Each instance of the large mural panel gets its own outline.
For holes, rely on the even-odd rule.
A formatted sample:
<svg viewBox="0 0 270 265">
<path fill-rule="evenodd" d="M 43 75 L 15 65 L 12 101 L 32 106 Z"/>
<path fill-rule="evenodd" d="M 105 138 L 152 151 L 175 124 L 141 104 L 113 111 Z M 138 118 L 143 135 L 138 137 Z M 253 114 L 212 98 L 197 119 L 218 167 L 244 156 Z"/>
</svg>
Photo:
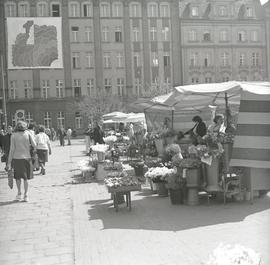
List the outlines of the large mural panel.
<svg viewBox="0 0 270 265">
<path fill-rule="evenodd" d="M 8 68 L 11 69 L 40 68 L 63 68 L 62 47 L 62 18 L 42 17 L 21 17 L 19 18 L 7 18 L 8 55 Z"/>
</svg>

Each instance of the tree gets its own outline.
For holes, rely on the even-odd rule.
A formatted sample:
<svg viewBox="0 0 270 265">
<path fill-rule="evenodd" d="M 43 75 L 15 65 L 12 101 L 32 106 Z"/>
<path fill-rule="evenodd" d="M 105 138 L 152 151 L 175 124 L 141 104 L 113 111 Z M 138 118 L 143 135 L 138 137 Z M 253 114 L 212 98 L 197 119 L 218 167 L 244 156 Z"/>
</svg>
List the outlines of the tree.
<svg viewBox="0 0 270 265">
<path fill-rule="evenodd" d="M 96 93 L 90 96 L 86 96 L 82 98 L 83 99 L 77 102 L 77 107 L 79 111 L 80 111 L 82 115 L 88 118 L 88 120 L 94 121 L 98 121 L 101 120 L 103 114 L 109 113 L 113 111 L 123 111 L 125 108 L 123 101 L 117 96 L 111 94 L 106 92 L 105 89 L 97 89 Z"/>
</svg>

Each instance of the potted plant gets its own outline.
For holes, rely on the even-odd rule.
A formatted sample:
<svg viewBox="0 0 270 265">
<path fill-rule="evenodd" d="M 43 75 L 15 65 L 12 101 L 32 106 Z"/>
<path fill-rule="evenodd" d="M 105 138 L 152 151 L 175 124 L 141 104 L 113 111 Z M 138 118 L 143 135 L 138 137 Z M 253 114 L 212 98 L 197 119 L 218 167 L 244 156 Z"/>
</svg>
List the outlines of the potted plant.
<svg viewBox="0 0 270 265">
<path fill-rule="evenodd" d="M 184 178 L 185 176 L 186 180 L 187 187 L 199 187 L 200 183 L 200 174 L 201 162 L 199 159 L 195 158 L 185 158 L 181 160 L 180 164 L 180 168 L 182 168 L 184 173 Z"/>
<path fill-rule="evenodd" d="M 135 173 L 135 175 L 139 177 L 142 177 L 144 173 L 144 161 L 138 160 L 140 161 L 132 161 L 129 163 L 132 168 L 133 166 Z"/>
<path fill-rule="evenodd" d="M 184 191 L 185 181 L 180 175 L 176 174 L 172 174 L 168 176 L 167 181 L 167 187 L 169 190 L 170 199 L 172 204 L 183 204 L 184 202 Z"/>
</svg>

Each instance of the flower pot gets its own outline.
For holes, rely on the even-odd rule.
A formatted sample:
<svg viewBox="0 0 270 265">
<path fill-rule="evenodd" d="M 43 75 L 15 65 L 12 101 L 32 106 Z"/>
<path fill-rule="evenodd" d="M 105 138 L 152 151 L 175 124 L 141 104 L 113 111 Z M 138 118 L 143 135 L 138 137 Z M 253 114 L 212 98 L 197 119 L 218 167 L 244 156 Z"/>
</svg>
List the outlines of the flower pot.
<svg viewBox="0 0 270 265">
<path fill-rule="evenodd" d="M 154 195 L 155 194 L 157 193 L 157 187 L 156 183 L 153 182 L 152 179 L 148 178 L 148 181 L 150 185 L 151 191 Z"/>
<path fill-rule="evenodd" d="M 159 156 L 162 156 L 164 152 L 164 140 L 162 139 L 156 139 L 155 141 L 155 145 Z"/>
<path fill-rule="evenodd" d="M 172 204 L 183 204 L 184 202 L 184 197 L 183 190 L 181 189 L 169 189 L 170 199 Z"/>
<path fill-rule="evenodd" d="M 192 188 L 188 188 L 187 197 L 187 205 L 194 206 L 199 204 L 198 188 L 194 187 L 190 187 Z"/>
<path fill-rule="evenodd" d="M 143 176 L 144 172 L 144 164 L 140 165 L 136 165 L 138 166 L 134 167 L 135 175 L 138 176 Z"/>
<path fill-rule="evenodd" d="M 199 187 L 200 181 L 200 168 L 190 168 L 192 169 L 187 169 L 186 186 L 189 187 Z"/>
<path fill-rule="evenodd" d="M 104 180 L 105 176 L 107 175 L 108 171 L 104 170 L 104 164 L 103 162 L 99 162 L 97 166 L 96 175 L 96 179 L 99 180 Z"/>
<path fill-rule="evenodd" d="M 224 169 L 227 173 L 229 170 L 229 164 L 232 154 L 233 147 L 233 143 L 225 143 L 224 145 L 223 143 L 224 153 Z"/>
<path fill-rule="evenodd" d="M 166 182 L 158 182 L 156 183 L 157 185 L 157 192 L 159 196 L 166 197 L 168 196 L 168 190 L 166 186 Z"/>
<path fill-rule="evenodd" d="M 105 153 L 103 152 L 97 152 L 97 157 L 99 162 L 103 162 L 105 159 Z"/>
<path fill-rule="evenodd" d="M 215 191 L 220 191 L 222 190 L 220 186 L 219 185 L 219 159 L 217 158 L 213 158 L 212 161 L 211 165 L 206 165 L 206 171 L 207 185 L 206 189 L 208 192 Z"/>
</svg>

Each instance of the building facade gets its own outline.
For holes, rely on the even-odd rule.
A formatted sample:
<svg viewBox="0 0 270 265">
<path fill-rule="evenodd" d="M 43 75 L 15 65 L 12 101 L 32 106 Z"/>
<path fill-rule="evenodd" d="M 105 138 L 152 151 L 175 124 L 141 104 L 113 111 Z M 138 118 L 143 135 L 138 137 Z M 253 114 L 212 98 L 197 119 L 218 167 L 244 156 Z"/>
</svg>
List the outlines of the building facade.
<svg viewBox="0 0 270 265">
<path fill-rule="evenodd" d="M 8 123 L 15 123 L 17 115 L 23 115 L 28 122 L 35 121 L 55 128 L 61 125 L 82 130 L 85 125 L 83 117 L 79 111 L 71 107 L 74 102 L 84 96 L 91 96 L 96 90 L 103 89 L 108 93 L 125 99 L 134 100 L 138 97 L 148 95 L 152 89 L 158 89 L 165 92 L 174 86 L 186 84 L 219 82 L 233 80 L 269 80 L 269 18 L 258 0 L 245 0 L 241 1 L 227 0 L 133 0 L 29 0 L 19 1 L 5 0 L 0 2 L 0 50 L 4 60 L 4 84 L 7 97 Z M 12 47 L 7 48 L 12 31 L 8 27 L 13 18 L 20 18 L 25 22 L 29 18 L 45 18 L 48 23 L 54 18 L 61 18 L 61 43 L 62 67 L 9 67 Z M 25 47 L 29 48 L 28 44 L 33 44 L 31 28 L 22 24 L 27 38 Z M 22 56 L 16 65 L 29 60 Z M 46 61 L 43 56 L 42 62 Z"/>
</svg>

